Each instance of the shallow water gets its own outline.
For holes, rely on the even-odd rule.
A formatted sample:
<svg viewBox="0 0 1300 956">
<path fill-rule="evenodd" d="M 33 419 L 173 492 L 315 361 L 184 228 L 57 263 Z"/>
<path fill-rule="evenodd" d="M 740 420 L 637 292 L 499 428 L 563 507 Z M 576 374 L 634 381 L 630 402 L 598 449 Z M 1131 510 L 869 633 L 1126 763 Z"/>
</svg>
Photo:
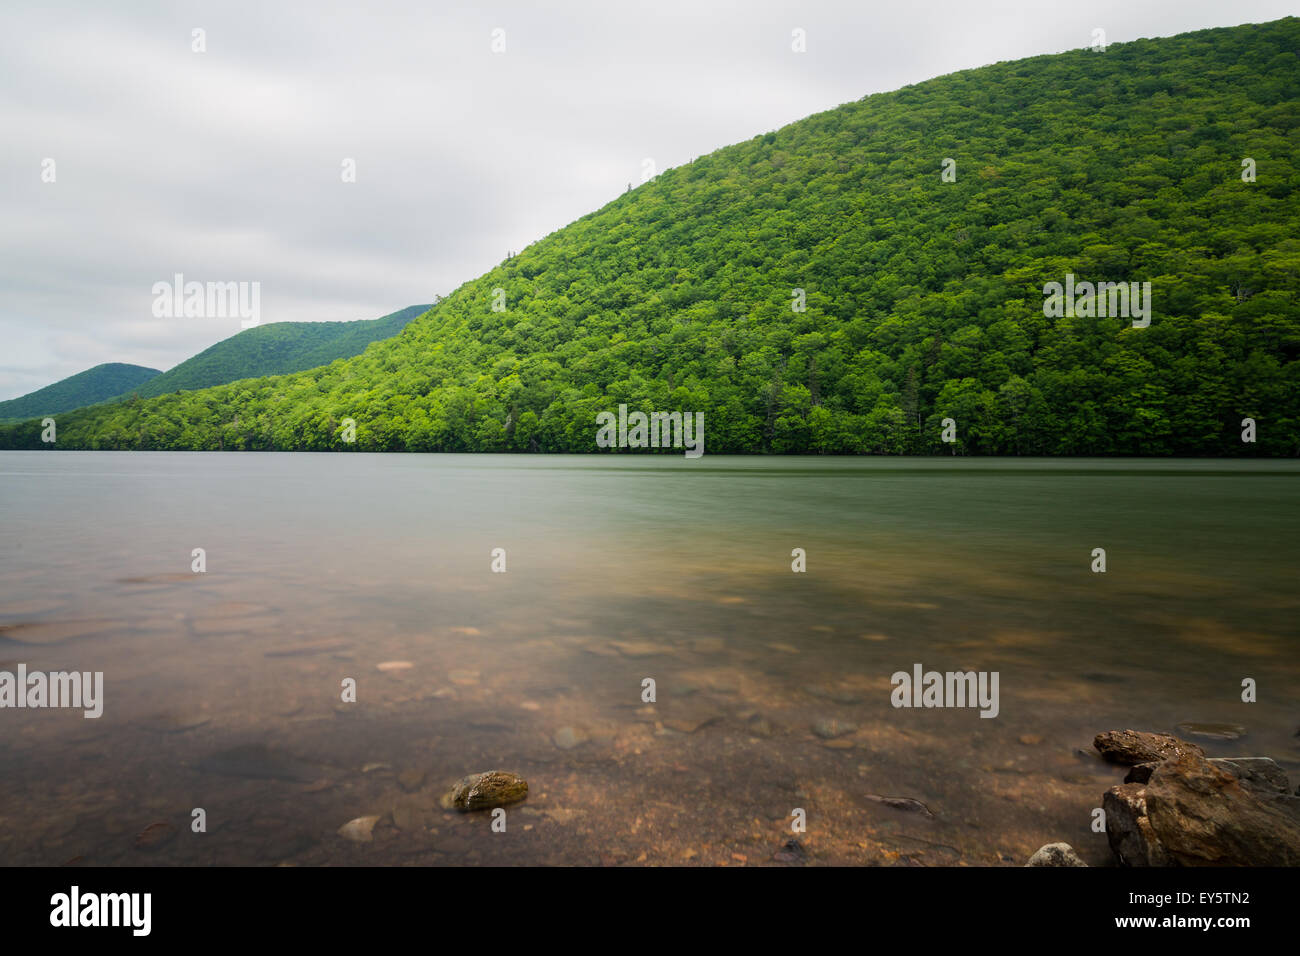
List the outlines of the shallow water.
<svg viewBox="0 0 1300 956">
<path fill-rule="evenodd" d="M 1174 731 L 1184 721 L 1242 724 L 1247 735 L 1233 742 L 1194 737 L 1211 755 L 1271 755 L 1300 783 L 1296 570 L 1300 565 L 1300 467 L 1296 462 L 932 459 L 422 456 L 62 452 L 0 452 L 0 669 L 103 671 L 104 716 L 88 720 L 77 710 L 0 709 L 0 864 L 764 864 L 783 848 L 796 807 L 808 816 L 794 862 L 884 865 L 1019 865 L 1042 843 L 1067 840 L 1092 864 L 1109 861 L 1104 835 L 1090 832 L 1091 811 L 1122 774 L 1086 753 L 1096 732 L 1121 727 Z M 918 662 L 929 670 L 999 672 L 999 715 L 983 720 L 974 708 L 893 708 L 889 676 Z M 463 774 L 491 769 L 515 770 L 530 781 L 528 801 L 507 809 L 505 833 L 492 832 L 490 815 L 447 812 L 438 799 Z M 371 843 L 353 843 L 336 833 L 349 819 L 378 815 Z M 791 573 L 792 548 L 806 549 L 807 573 Z M 1244 677 L 1258 682 L 1258 703 L 1240 701 Z M 1093 548 L 1106 549 L 1107 573 L 1091 573 Z M 505 548 L 507 573 L 492 573 L 492 549 Z M 206 573 L 191 572 L 192 549 L 206 549 Z M 191 832 L 192 809 L 206 811 L 207 833 Z M 343 679 L 356 679 L 357 702 L 340 700 Z M 643 678 L 656 681 L 656 703 L 641 701 Z M 919 800 L 925 812 L 872 797 Z"/>
</svg>

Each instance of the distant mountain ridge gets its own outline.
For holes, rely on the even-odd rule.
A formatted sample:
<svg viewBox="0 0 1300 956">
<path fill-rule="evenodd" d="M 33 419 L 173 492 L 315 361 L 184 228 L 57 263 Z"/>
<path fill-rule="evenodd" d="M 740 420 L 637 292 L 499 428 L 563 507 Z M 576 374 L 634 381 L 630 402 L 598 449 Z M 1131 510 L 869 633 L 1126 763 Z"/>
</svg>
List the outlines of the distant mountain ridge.
<svg viewBox="0 0 1300 956">
<path fill-rule="evenodd" d="M 0 420 L 17 420 L 57 414 L 106 401 L 136 389 L 163 374 L 160 370 L 124 363 L 104 363 L 17 398 L 0 402 Z"/>
<path fill-rule="evenodd" d="M 307 370 L 359 355 L 370 343 L 397 335 L 412 319 L 430 310 L 431 305 L 413 305 L 376 319 L 332 322 L 282 322 L 253 327 L 219 342 L 167 371 L 120 363 L 105 363 L 20 397 L 0 403 L 0 421 L 15 421 L 62 413 L 86 407 L 203 388 L 245 379 Z"/>
<path fill-rule="evenodd" d="M 376 319 L 334 322 L 277 322 L 253 327 L 219 342 L 138 387 L 127 390 L 115 397 L 125 399 L 133 397 L 148 398 L 173 392 L 199 389 L 245 379 L 307 370 L 361 354 L 370 343 L 397 335 L 412 319 L 430 310 L 431 305 L 413 305 Z"/>
</svg>

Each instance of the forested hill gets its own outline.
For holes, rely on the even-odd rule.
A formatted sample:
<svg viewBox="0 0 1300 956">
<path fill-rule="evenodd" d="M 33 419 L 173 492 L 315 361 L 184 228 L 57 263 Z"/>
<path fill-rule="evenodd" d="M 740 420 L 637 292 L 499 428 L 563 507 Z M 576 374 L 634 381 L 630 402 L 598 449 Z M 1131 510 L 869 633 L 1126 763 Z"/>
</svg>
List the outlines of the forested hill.
<svg viewBox="0 0 1300 956">
<path fill-rule="evenodd" d="M 129 398 L 132 393 L 145 398 L 182 390 L 193 390 L 243 379 L 301 371 L 358 355 L 371 343 L 397 335 L 411 320 L 429 310 L 430 305 L 414 305 L 377 319 L 333 322 L 280 322 L 249 328 L 217 343 L 122 397 Z"/>
<path fill-rule="evenodd" d="M 961 453 L 1296 455 L 1300 422 L 1300 19 L 1278 21 L 1044 56 L 957 73 L 841 106 L 676 167 L 546 238 L 456 292 L 399 334 L 349 361 L 304 372 L 76 413 L 59 418 L 58 447 L 134 448 L 595 451 L 596 413 L 618 408 L 704 412 L 707 452 L 947 452 L 941 420 L 952 417 Z M 1045 316 L 1044 286 L 1080 281 L 1151 282 L 1151 324 L 1138 329 L 1128 317 Z M 37 447 L 38 429 L 30 424 L 0 432 L 11 446 Z M 1242 418 L 1257 419 L 1258 443 L 1242 443 Z M 356 421 L 356 442 L 345 445 L 344 417 Z M 944 159 L 955 159 L 955 181 L 943 181 Z M 807 310 L 792 310 L 802 289 Z"/>
<path fill-rule="evenodd" d="M 0 402 L 0 419 L 22 419 L 56 414 L 107 400 L 139 386 L 162 374 L 159 370 L 125 363 L 105 363 L 66 378 L 20 397 Z"/>
</svg>

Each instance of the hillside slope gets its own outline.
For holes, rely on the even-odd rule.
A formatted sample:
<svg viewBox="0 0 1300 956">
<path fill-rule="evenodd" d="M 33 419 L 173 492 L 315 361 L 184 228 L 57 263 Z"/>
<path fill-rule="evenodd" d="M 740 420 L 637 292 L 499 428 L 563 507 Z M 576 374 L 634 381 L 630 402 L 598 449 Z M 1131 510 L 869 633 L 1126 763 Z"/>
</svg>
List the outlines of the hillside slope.
<svg viewBox="0 0 1300 956">
<path fill-rule="evenodd" d="M 1300 57 L 1300 20 L 1290 19 L 1044 56 L 957 73 L 841 106 L 677 167 L 531 246 L 457 291 L 394 338 L 330 367 L 76 413 L 60 420 L 59 447 L 126 448 L 595 451 L 595 415 L 625 402 L 632 409 L 704 412 L 707 452 L 944 453 L 942 419 L 956 421 L 955 451 L 1012 454 L 1291 455 L 1300 450 Z M 1069 275 L 1081 281 L 1151 282 L 1150 327 L 1136 329 L 1129 319 L 1045 316 L 1044 286 Z M 39 434 L 30 424 L 0 430 L 0 443 L 30 448 Z M 1258 420 L 1258 443 L 1240 441 L 1244 417 Z M 343 444 L 344 418 L 356 420 L 356 443 Z M 955 182 L 941 179 L 945 157 L 956 160 Z M 1257 181 L 1242 181 L 1244 159 L 1254 160 Z M 807 310 L 791 310 L 802 289 Z"/>
<path fill-rule="evenodd" d="M 159 370 L 125 363 L 105 363 L 66 378 L 20 397 L 0 402 L 0 419 L 23 419 L 56 414 L 107 400 L 135 390 L 162 374 Z"/>
<path fill-rule="evenodd" d="M 369 344 L 398 334 L 411 320 L 429 310 L 430 305 L 413 305 L 378 319 L 336 322 L 279 322 L 249 328 L 217 343 L 133 391 L 142 399 L 181 390 L 194 390 L 244 379 L 302 371 L 360 354 Z"/>
</svg>

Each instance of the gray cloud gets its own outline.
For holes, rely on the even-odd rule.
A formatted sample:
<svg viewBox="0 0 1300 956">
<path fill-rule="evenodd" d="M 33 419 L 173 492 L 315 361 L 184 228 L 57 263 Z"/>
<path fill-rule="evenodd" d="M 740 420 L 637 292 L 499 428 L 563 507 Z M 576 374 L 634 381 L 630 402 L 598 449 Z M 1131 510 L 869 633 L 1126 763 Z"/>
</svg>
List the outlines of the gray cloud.
<svg viewBox="0 0 1300 956">
<path fill-rule="evenodd" d="M 226 2 L 105 6 L 89 2 L 9 3 L 0 12 L 0 204 L 4 214 L 0 234 L 0 399 L 13 397 L 107 360 L 167 368 L 239 329 L 238 319 L 154 319 L 151 286 L 179 272 L 199 281 L 260 281 L 263 322 L 371 318 L 450 291 L 519 249 L 618 196 L 652 158 L 659 170 L 872 93 L 987 63 L 1087 46 L 1098 25 L 1112 42 L 1274 19 L 1291 14 L 1287 2 L 1188 0 L 1152 2 L 849 2 L 464 3 L 461 10 L 431 1 L 379 4 Z M 791 29 L 807 30 L 807 54 L 791 53 Z M 41 183 L 41 162 L 47 156 L 57 163 L 57 183 Z M 340 182 L 343 158 L 357 160 L 357 183 Z M 206 30 L 207 52 L 191 53 L 191 29 Z M 491 53 L 491 30 L 505 29 L 506 53 Z"/>
</svg>

